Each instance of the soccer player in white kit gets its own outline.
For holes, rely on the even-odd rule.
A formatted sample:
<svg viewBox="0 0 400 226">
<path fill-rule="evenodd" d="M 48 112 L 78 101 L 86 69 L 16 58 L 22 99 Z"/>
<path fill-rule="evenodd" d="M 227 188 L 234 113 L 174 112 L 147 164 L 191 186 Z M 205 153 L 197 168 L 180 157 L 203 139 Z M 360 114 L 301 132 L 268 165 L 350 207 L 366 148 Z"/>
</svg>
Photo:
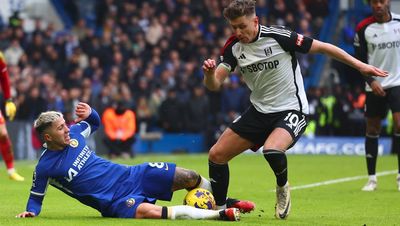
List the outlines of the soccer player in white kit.
<svg viewBox="0 0 400 226">
<path fill-rule="evenodd" d="M 306 37 L 281 27 L 259 25 L 259 20 L 255 13 L 255 0 L 233 0 L 224 10 L 224 14 L 234 33 L 227 41 L 222 50 L 219 64 L 213 59 L 208 59 L 203 62 L 204 84 L 209 90 L 217 91 L 231 72 L 238 68 L 251 92 L 250 100 L 252 105 L 226 129 L 209 152 L 209 174 L 213 192 L 217 205 L 221 208 L 226 207 L 226 199 L 229 182 L 229 173 L 228 162 L 237 155 L 248 149 L 257 149 L 262 146 L 265 158 L 275 174 L 277 183 L 276 192 L 275 218 L 285 220 L 289 213 L 291 205 L 289 186 L 287 175 L 287 159 L 285 153 L 287 149 L 294 145 L 306 128 L 307 123 L 308 105 L 301 73 L 295 52 L 306 53 L 321 53 L 326 54 L 358 70 L 365 76 L 386 76 L 387 72 L 357 60 L 336 46 Z"/>
<path fill-rule="evenodd" d="M 391 109 L 394 123 L 394 137 L 392 145 L 397 149 L 398 159 L 398 167 L 397 184 L 399 192 L 400 190 L 400 155 L 399 151 L 400 147 L 400 64 L 400 15 L 390 12 L 390 0 L 370 0 L 369 3 L 372 9 L 373 15 L 366 18 L 360 22 L 356 28 L 356 34 L 354 42 L 356 57 L 362 61 L 373 65 L 383 69 L 389 72 L 389 76 L 384 78 L 378 78 L 366 77 L 366 102 L 365 106 L 366 126 L 366 135 L 365 144 L 367 168 L 369 178 L 367 184 L 361 189 L 364 191 L 374 191 L 377 187 L 376 164 L 378 153 L 378 140 L 381 130 L 381 120 L 386 117 L 389 109 Z"/>
</svg>

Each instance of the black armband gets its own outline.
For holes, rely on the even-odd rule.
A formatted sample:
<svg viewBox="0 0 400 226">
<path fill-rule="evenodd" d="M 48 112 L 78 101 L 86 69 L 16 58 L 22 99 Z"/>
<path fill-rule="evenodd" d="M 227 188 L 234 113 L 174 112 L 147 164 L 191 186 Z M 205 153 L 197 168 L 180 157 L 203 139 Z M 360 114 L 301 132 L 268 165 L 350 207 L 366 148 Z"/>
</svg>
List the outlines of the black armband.
<svg viewBox="0 0 400 226">
<path fill-rule="evenodd" d="M 163 205 L 162 210 L 161 219 L 168 219 L 168 207 L 164 206 Z"/>
<path fill-rule="evenodd" d="M 371 85 L 372 82 L 376 80 L 371 76 L 364 76 L 364 80 L 369 84 L 367 85 Z"/>
</svg>

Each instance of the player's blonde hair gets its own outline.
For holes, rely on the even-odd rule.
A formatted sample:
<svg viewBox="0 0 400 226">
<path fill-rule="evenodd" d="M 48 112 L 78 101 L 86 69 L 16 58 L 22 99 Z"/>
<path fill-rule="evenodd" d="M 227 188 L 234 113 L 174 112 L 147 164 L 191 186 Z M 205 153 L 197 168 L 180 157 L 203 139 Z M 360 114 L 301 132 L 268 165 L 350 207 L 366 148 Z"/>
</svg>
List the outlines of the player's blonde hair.
<svg viewBox="0 0 400 226">
<path fill-rule="evenodd" d="M 34 127 L 42 139 L 43 132 L 52 125 L 52 123 L 58 119 L 63 117 L 63 114 L 59 112 L 55 111 L 48 111 L 40 114 L 38 118 L 34 121 Z"/>
<path fill-rule="evenodd" d="M 244 16 L 248 16 L 255 15 L 255 0 L 234 0 L 224 9 L 223 13 L 224 17 L 229 20 L 233 20 L 239 17 Z"/>
</svg>

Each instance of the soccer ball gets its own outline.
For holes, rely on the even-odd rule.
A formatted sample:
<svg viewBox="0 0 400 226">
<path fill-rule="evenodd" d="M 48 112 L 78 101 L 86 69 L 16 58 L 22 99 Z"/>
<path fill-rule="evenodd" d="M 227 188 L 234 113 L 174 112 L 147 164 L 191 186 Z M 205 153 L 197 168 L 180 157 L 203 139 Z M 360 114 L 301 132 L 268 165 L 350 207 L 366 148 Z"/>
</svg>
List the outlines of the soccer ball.
<svg viewBox="0 0 400 226">
<path fill-rule="evenodd" d="M 196 208 L 204 209 L 208 209 L 211 210 L 216 208 L 216 204 L 214 198 L 214 197 L 211 192 L 205 189 L 201 188 L 195 188 L 187 193 L 182 204 L 192 206 Z"/>
</svg>

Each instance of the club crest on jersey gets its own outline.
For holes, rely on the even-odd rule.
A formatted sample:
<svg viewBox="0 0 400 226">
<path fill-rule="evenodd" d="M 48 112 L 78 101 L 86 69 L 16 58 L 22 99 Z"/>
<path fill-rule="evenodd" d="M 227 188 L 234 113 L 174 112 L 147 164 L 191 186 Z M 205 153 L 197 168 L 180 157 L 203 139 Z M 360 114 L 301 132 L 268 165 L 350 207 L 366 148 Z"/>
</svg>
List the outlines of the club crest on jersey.
<svg viewBox="0 0 400 226">
<path fill-rule="evenodd" d="M 134 198 L 130 198 L 126 200 L 126 205 L 128 208 L 132 207 L 135 203 L 135 199 Z"/>
<path fill-rule="evenodd" d="M 76 139 L 72 139 L 71 138 L 70 143 L 69 145 L 74 148 L 76 148 L 79 144 L 79 143 Z"/>
<path fill-rule="evenodd" d="M 304 36 L 300 34 L 299 33 L 296 41 L 296 45 L 299 46 L 301 46 L 302 45 L 304 40 Z"/>
<path fill-rule="evenodd" d="M 272 55 L 272 49 L 273 48 L 269 47 L 265 49 L 264 48 L 265 55 L 268 57 Z"/>
</svg>

